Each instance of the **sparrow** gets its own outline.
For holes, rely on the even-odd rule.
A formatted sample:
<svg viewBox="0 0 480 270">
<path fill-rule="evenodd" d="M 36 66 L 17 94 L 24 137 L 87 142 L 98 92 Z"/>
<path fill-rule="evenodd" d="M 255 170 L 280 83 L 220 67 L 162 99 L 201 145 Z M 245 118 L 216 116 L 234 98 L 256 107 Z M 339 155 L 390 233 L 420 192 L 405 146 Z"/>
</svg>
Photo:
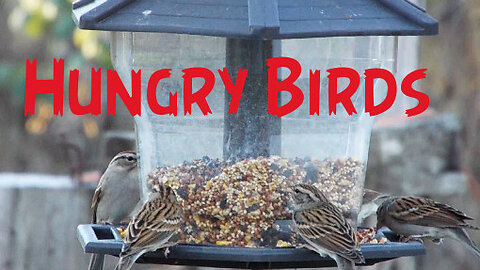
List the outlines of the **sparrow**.
<svg viewBox="0 0 480 270">
<path fill-rule="evenodd" d="M 132 213 L 141 206 L 140 197 L 140 185 L 138 167 L 138 156 L 136 152 L 130 151 L 124 151 L 117 154 L 110 162 L 107 168 L 99 181 L 93 197 L 91 206 L 92 214 L 92 224 L 118 224 L 124 219 L 131 217 Z M 88 270 L 99 270 L 103 269 L 104 261 L 104 254 L 92 254 Z"/>
<path fill-rule="evenodd" d="M 176 242 L 170 240 L 173 236 L 177 234 L 182 223 L 183 217 L 182 209 L 177 202 L 176 195 L 172 188 L 165 184 L 161 184 L 155 186 L 150 194 L 148 199 L 131 221 L 126 229 L 127 233 L 118 264 L 116 266 L 115 270 L 129 270 L 133 265 L 137 259 L 145 253 L 168 247 L 176 244 Z M 167 248 L 165 255 L 168 253 Z"/>
<path fill-rule="evenodd" d="M 363 224 L 364 220 L 366 219 L 372 215 L 376 214 L 376 212 L 379 206 L 383 201 L 389 197 L 389 195 L 388 194 L 380 193 L 376 191 L 369 189 L 364 188 L 364 192 L 363 199 L 361 207 L 359 212 L 357 216 L 357 224 Z"/>
<path fill-rule="evenodd" d="M 298 232 L 308 245 L 304 246 L 318 253 L 322 256 L 328 256 L 335 260 L 339 269 L 354 269 L 354 263 L 364 263 L 364 258 L 359 247 L 356 237 L 356 232 L 337 207 L 330 203 L 323 193 L 314 186 L 306 184 L 299 184 L 294 187 L 294 193 L 293 200 L 294 204 L 293 221 Z"/>
<path fill-rule="evenodd" d="M 466 229 L 470 229 L 479 230 L 480 228 L 473 226 L 466 222 L 474 219 L 462 212 L 448 205 L 427 198 L 404 196 L 402 197 L 391 197 L 387 199 L 381 204 L 377 210 L 377 230 L 383 227 L 387 227 L 399 235 L 405 236 L 407 241 L 411 239 L 429 239 L 438 244 L 445 238 L 455 239 L 463 244 L 470 250 L 480 259 L 480 250 L 468 235 Z"/>
</svg>

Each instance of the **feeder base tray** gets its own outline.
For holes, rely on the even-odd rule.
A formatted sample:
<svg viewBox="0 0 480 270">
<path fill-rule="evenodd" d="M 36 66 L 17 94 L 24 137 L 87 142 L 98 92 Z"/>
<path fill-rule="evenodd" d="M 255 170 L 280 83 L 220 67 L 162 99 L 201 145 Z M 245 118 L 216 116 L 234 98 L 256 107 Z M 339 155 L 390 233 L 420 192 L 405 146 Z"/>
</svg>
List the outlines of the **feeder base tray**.
<svg viewBox="0 0 480 270">
<path fill-rule="evenodd" d="M 137 263 L 166 264 L 231 268 L 254 269 L 307 268 L 332 267 L 336 265 L 334 260 L 328 257 L 321 257 L 316 253 L 307 249 L 299 248 L 257 248 L 231 247 L 211 245 L 199 245 L 179 244 L 170 248 L 168 258 L 165 258 L 163 250 L 147 253 L 137 260 Z M 123 242 L 116 228 L 108 225 L 88 224 L 78 226 L 77 231 L 79 240 L 85 253 L 96 253 L 117 256 L 121 253 Z M 398 238 L 396 234 L 386 230 L 380 232 L 389 240 L 385 244 L 362 244 L 361 249 L 366 261 L 364 265 L 372 265 L 376 263 L 393 259 L 400 257 L 424 255 L 426 253 L 423 244 L 416 242 L 401 243 L 395 242 Z"/>
</svg>

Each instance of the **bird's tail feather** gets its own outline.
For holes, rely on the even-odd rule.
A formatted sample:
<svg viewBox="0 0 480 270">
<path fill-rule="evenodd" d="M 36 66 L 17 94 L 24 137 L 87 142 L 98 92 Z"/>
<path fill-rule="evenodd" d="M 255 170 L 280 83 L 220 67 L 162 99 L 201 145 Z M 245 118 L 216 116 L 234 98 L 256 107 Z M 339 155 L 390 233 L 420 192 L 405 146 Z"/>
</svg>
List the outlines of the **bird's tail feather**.
<svg viewBox="0 0 480 270">
<path fill-rule="evenodd" d="M 470 250 L 480 259 L 480 250 L 477 246 L 469 236 L 465 229 L 459 228 L 453 230 L 454 236 L 453 238 L 459 241 L 463 244 Z"/>
<path fill-rule="evenodd" d="M 87 269 L 92 270 L 103 270 L 104 266 L 104 257 L 106 257 L 102 254 L 93 254 L 90 259 L 89 268 Z"/>
<path fill-rule="evenodd" d="M 115 268 L 115 270 L 128 270 L 132 267 L 135 262 L 131 256 L 127 256 L 129 257 L 121 257 Z"/>
<path fill-rule="evenodd" d="M 131 268 L 135 262 L 144 252 L 139 252 L 139 253 L 123 256 L 121 254 L 119 261 L 116 266 L 115 269 L 116 270 L 130 270 Z"/>
<path fill-rule="evenodd" d="M 480 230 L 480 228 L 470 224 L 465 224 L 467 225 L 463 225 L 464 228 L 474 230 Z"/>
<path fill-rule="evenodd" d="M 335 256 L 332 258 L 336 261 L 338 269 L 339 270 L 354 270 L 356 269 L 355 264 L 351 261 L 339 256 Z"/>
<path fill-rule="evenodd" d="M 365 259 L 363 255 L 363 254 L 360 249 L 354 249 L 352 253 L 352 257 L 350 257 L 350 261 L 357 263 L 365 263 Z"/>
</svg>

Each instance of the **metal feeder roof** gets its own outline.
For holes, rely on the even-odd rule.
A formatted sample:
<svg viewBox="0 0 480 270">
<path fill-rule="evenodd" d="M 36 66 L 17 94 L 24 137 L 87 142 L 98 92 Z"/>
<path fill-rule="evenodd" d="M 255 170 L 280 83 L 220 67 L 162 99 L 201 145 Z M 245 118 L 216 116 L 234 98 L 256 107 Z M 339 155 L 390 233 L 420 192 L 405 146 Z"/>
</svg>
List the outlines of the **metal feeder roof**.
<svg viewBox="0 0 480 270">
<path fill-rule="evenodd" d="M 406 0 L 246 0 L 79 0 L 73 4 L 73 17 L 79 28 L 84 29 L 115 31 L 176 33 L 250 39 L 274 39 L 343 36 L 392 35 L 433 35 L 438 33 L 438 22 L 426 14 L 424 10 Z"/>
</svg>

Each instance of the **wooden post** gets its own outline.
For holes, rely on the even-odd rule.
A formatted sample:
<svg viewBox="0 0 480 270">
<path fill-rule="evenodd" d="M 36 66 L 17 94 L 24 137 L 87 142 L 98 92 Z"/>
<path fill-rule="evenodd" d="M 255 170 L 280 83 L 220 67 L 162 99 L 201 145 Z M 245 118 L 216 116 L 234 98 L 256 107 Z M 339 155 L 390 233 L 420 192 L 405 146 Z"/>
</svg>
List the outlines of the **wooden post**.
<svg viewBox="0 0 480 270">
<path fill-rule="evenodd" d="M 84 254 L 76 238 L 76 228 L 78 224 L 89 222 L 90 212 L 90 204 L 93 192 L 93 188 L 79 188 L 68 176 L 22 174 L 12 174 L 2 173 L 0 177 L 0 240 L 0 269 L 8 270 L 69 269 L 87 269 L 89 257 Z"/>
</svg>

